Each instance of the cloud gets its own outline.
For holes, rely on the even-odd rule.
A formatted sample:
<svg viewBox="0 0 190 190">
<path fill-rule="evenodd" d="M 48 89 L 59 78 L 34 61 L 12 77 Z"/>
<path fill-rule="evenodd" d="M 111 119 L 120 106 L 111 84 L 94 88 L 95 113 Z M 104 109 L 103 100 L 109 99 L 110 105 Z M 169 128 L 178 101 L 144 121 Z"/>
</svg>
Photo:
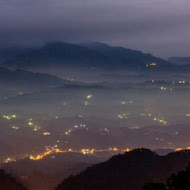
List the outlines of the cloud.
<svg viewBox="0 0 190 190">
<path fill-rule="evenodd" d="M 190 29 L 189 13 L 190 1 L 188 0 L 173 0 L 171 1 L 165 0 L 81 0 L 10 0 L 0 0 L 0 43 L 4 45 L 6 44 L 29 43 L 37 44 L 53 40 L 59 40 L 75 42 L 76 41 L 103 41 L 113 44 L 122 45 L 131 48 L 140 49 L 146 52 L 151 52 L 155 54 L 163 56 L 174 55 L 190 55 L 189 35 Z"/>
</svg>

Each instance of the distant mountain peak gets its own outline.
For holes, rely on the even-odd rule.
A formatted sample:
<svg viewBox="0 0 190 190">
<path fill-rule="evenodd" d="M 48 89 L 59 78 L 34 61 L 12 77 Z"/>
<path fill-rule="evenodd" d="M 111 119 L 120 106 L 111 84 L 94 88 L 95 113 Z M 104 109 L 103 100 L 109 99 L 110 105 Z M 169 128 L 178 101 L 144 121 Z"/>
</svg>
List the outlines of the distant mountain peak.
<svg viewBox="0 0 190 190">
<path fill-rule="evenodd" d="M 140 69 L 144 70 L 151 69 L 151 67 L 147 67 L 147 65 L 151 65 L 151 63 L 156 63 L 160 67 L 166 67 L 170 66 L 170 63 L 160 58 L 155 57 L 150 54 L 146 54 L 140 51 L 129 49 L 123 47 L 119 47 L 111 46 L 107 44 L 98 42 L 91 42 L 87 43 L 75 44 L 64 42 L 49 42 L 43 46 L 30 50 L 26 52 L 19 52 L 19 54 L 12 56 L 7 56 L 6 60 L 3 55 L 2 56 L 0 51 L 0 58 L 3 57 L 3 61 L 2 65 L 6 67 L 13 68 L 20 68 L 24 69 L 29 68 L 38 68 L 59 67 L 70 66 L 78 68 L 90 68 L 95 67 L 99 69 L 134 69 L 138 70 Z M 12 51 L 10 55 L 13 55 Z"/>
<path fill-rule="evenodd" d="M 111 47 L 111 46 L 105 43 L 99 42 L 94 42 L 96 41 L 92 42 L 89 42 L 79 43 L 79 45 L 89 47 L 97 47 L 95 48 L 99 47 L 104 48 Z"/>
</svg>

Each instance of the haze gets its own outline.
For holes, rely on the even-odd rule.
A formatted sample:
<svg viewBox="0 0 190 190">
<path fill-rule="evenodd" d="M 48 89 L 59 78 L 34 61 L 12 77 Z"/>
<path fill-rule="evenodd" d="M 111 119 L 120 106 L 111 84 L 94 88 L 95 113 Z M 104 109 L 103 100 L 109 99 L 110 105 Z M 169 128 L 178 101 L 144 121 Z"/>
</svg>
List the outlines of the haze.
<svg viewBox="0 0 190 190">
<path fill-rule="evenodd" d="M 102 41 L 110 44 L 123 46 L 134 49 L 139 49 L 145 52 L 153 53 L 155 55 L 163 57 L 178 56 L 188 56 L 190 52 L 189 37 L 190 29 L 189 12 L 190 2 L 187 0 L 128 0 L 118 0 L 116 1 L 110 0 L 45 0 L 0 0 L 0 43 L 2 47 L 16 45 L 38 45 L 48 41 L 55 41 L 59 40 L 72 42 L 97 41 Z"/>
</svg>

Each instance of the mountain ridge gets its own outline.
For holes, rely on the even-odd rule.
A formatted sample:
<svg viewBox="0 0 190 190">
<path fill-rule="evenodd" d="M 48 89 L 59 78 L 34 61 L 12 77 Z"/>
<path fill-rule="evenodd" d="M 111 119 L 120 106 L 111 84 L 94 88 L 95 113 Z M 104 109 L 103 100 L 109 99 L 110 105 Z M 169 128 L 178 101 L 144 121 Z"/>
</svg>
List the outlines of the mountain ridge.
<svg viewBox="0 0 190 190">
<path fill-rule="evenodd" d="M 99 164 L 93 165 L 87 168 L 87 169 L 75 176 L 71 176 L 63 181 L 55 190 L 85 190 L 89 189 L 93 190 L 97 189 L 104 190 L 121 190 L 125 189 L 132 190 L 141 190 L 145 184 L 150 182 L 163 183 L 171 174 L 181 170 L 185 169 L 190 159 L 190 151 L 185 151 L 170 153 L 166 156 L 160 156 L 153 152 L 147 149 L 136 149 L 130 152 L 114 156 L 107 161 Z"/>
<path fill-rule="evenodd" d="M 140 67 L 145 68 L 155 62 L 157 66 L 163 66 L 165 67 L 170 65 L 170 63 L 160 58 L 154 56 L 150 54 L 146 54 L 136 50 L 129 49 L 122 47 L 118 47 L 110 46 L 107 44 L 97 42 L 93 43 L 74 44 L 62 42 L 53 42 L 45 44 L 44 46 L 38 48 L 34 48 L 29 51 L 15 55 L 7 59 L 0 64 L 7 67 L 21 68 L 36 67 L 51 66 L 53 67 L 62 65 L 63 66 L 97 67 L 102 68 L 106 67 L 107 68 L 138 68 Z"/>
</svg>

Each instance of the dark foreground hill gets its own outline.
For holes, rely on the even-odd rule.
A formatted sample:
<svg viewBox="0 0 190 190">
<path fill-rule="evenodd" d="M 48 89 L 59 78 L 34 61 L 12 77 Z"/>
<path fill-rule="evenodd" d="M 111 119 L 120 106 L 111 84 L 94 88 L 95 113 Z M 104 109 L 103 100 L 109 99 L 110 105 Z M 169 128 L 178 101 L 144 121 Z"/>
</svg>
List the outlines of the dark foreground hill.
<svg viewBox="0 0 190 190">
<path fill-rule="evenodd" d="M 26 190 L 26 188 L 20 183 L 15 179 L 9 175 L 7 174 L 2 170 L 0 170 L 0 190 Z"/>
<path fill-rule="evenodd" d="M 189 190 L 190 188 L 190 165 L 188 165 L 188 166 L 184 171 L 180 171 L 175 174 L 173 174 L 169 177 L 165 183 L 150 183 L 144 185 L 143 190 Z"/>
<path fill-rule="evenodd" d="M 146 183 L 161 183 L 165 182 L 168 177 L 173 173 L 185 169 L 190 159 L 190 151 L 186 151 L 171 153 L 166 156 L 159 156 L 155 153 L 149 150 L 145 149 L 137 149 L 122 155 L 118 155 L 113 157 L 106 162 L 91 166 L 86 169 L 86 170 L 75 176 L 72 176 L 64 180 L 56 189 L 57 190 L 105 190 L 141 190 Z"/>
</svg>

